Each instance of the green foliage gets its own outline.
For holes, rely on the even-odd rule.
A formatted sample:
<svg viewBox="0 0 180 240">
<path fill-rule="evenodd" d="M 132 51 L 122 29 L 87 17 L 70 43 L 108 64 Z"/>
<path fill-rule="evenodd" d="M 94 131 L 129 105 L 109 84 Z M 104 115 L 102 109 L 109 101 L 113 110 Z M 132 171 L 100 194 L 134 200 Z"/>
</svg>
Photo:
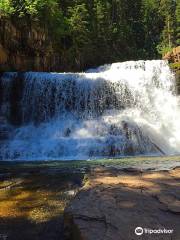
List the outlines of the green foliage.
<svg viewBox="0 0 180 240">
<path fill-rule="evenodd" d="M 168 51 L 173 47 L 180 43 L 180 1 L 176 0 L 137 0 L 133 1 L 121 0 L 34 0 L 0 0 L 0 12 L 1 16 L 12 17 L 13 21 L 19 18 L 34 22 L 46 29 L 50 34 L 53 42 L 61 54 L 63 50 L 64 61 L 73 66 L 80 69 L 109 62 L 133 59 L 150 58 L 156 58 Z"/>
<path fill-rule="evenodd" d="M 88 40 L 89 30 L 88 28 L 89 24 L 89 14 L 88 12 L 85 4 L 79 4 L 71 8 L 70 6 L 68 9 L 68 15 L 69 19 L 68 20 L 70 28 L 71 33 L 74 38 L 74 43 L 81 48 Z"/>
<path fill-rule="evenodd" d="M 15 11 L 14 10 L 14 15 L 18 17 L 22 17 L 29 16 L 32 18 L 37 17 L 35 18 L 40 19 L 45 12 L 46 12 L 47 15 L 46 18 L 49 18 L 49 16 L 52 16 L 56 14 L 56 11 L 60 11 L 58 9 L 58 5 L 56 0 L 43 0 L 45 1 L 39 0 L 13 0 L 12 3 L 12 5 Z"/>
<path fill-rule="evenodd" d="M 157 0 L 143 0 L 142 3 L 142 14 L 144 33 L 144 43 L 145 57 L 154 58 L 158 57 L 157 56 L 157 48 L 156 48 L 160 41 L 160 34 L 163 28 L 163 20 L 161 15 L 159 12 L 159 5 Z"/>
<path fill-rule="evenodd" d="M 1 0 L 0 3 L 0 16 L 9 16 L 13 14 L 15 10 L 13 7 L 12 2 L 11 0 Z"/>
<path fill-rule="evenodd" d="M 176 30 L 175 32 L 176 26 L 176 13 L 177 1 L 175 0 L 161 0 L 160 3 L 159 13 L 160 13 L 163 19 L 163 29 L 161 33 L 160 34 L 160 42 L 158 46 L 157 46 L 159 51 L 162 55 L 168 51 L 173 47 L 176 46 Z"/>
<path fill-rule="evenodd" d="M 180 63 L 178 62 L 174 63 L 170 63 L 171 70 L 172 69 L 176 69 L 180 70 Z"/>
<path fill-rule="evenodd" d="M 45 18 L 48 18 L 52 16 L 57 17 L 58 17 L 59 11 L 58 2 L 55 0 L 1 0 L 0 5 L 0 9 L 4 15 L 10 16 L 23 17 L 29 16 L 32 18 L 36 17 L 38 19 L 44 17 L 43 14 L 47 14 Z"/>
<path fill-rule="evenodd" d="M 180 45 L 180 1 L 177 2 L 176 11 L 176 44 L 179 45 Z"/>
<path fill-rule="evenodd" d="M 162 55 L 163 56 L 167 53 L 172 51 L 172 48 L 167 46 L 168 45 L 164 45 L 161 44 L 157 45 L 157 49 L 158 53 Z"/>
</svg>

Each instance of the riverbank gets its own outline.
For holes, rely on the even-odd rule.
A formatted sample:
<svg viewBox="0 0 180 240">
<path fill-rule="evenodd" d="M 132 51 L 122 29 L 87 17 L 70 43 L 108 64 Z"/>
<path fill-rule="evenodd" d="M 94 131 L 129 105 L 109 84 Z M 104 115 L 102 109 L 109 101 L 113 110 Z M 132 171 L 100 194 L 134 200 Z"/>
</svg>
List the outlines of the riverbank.
<svg viewBox="0 0 180 240">
<path fill-rule="evenodd" d="M 0 240 L 2 235 L 5 239 L 12 240 L 50 240 L 63 239 L 62 227 L 63 225 L 63 212 L 66 205 L 73 197 L 80 187 L 83 179 L 83 174 L 77 171 L 71 171 L 60 168 L 43 166 L 43 164 L 37 164 L 23 163 L 19 164 L 9 163 L 2 163 L 0 169 Z"/>
<path fill-rule="evenodd" d="M 180 212 L 180 167 L 169 171 L 153 171 L 145 170 L 141 171 L 137 169 L 126 169 L 122 170 L 115 168 L 99 167 L 92 170 L 88 177 L 88 181 L 65 211 L 64 218 L 66 240 L 133 240 L 137 239 L 146 240 L 180 240 L 179 220 Z M 135 229 L 139 227 L 140 229 L 136 236 Z"/>
<path fill-rule="evenodd" d="M 127 194 L 127 202 L 123 203 L 129 205 L 129 200 L 135 201 L 141 188 L 144 194 L 153 189 L 148 182 L 153 181 L 157 181 L 164 180 L 162 184 L 171 194 L 178 193 L 179 175 L 174 172 L 179 169 L 167 171 L 180 165 L 180 157 L 138 157 L 134 158 L 107 159 L 92 161 L 73 161 L 31 162 L 0 162 L 0 235 L 7 237 L 8 240 L 44 240 L 48 239 L 57 240 L 64 240 L 63 216 L 65 215 L 65 237 L 68 238 L 71 231 L 67 226 L 75 226 L 67 222 L 67 214 L 79 197 L 82 208 L 82 214 L 85 209 L 91 213 L 90 202 L 93 199 L 88 195 L 92 192 L 92 197 L 96 199 L 96 191 L 103 190 L 102 198 L 99 199 L 102 208 L 106 209 L 107 202 L 114 204 L 110 199 L 106 201 L 106 193 L 109 194 L 108 188 L 114 194 L 114 189 L 118 189 L 119 194 L 122 187 L 133 182 L 134 188 Z M 154 180 L 147 180 L 147 186 L 142 187 L 138 187 L 134 180 L 141 175 L 146 178 L 148 173 L 154 175 Z M 126 175 L 126 179 L 128 183 L 124 182 L 116 182 L 122 174 Z M 137 211 L 135 214 L 139 215 L 139 208 L 135 203 L 134 207 Z M 153 197 L 147 194 L 147 200 L 151 202 Z M 141 185 L 146 181 L 139 177 Z M 115 214 L 116 210 L 111 207 L 111 213 Z M 168 221 L 174 222 L 173 218 L 170 216 Z M 93 201 L 95 209 L 97 201 Z M 133 209 L 127 207 L 127 212 Z M 75 235 L 75 240 L 79 239 Z M 157 207 L 156 203 L 153 210 Z M 169 213 L 173 215 L 178 213 Z M 73 240 L 71 235 L 69 239 Z"/>
</svg>

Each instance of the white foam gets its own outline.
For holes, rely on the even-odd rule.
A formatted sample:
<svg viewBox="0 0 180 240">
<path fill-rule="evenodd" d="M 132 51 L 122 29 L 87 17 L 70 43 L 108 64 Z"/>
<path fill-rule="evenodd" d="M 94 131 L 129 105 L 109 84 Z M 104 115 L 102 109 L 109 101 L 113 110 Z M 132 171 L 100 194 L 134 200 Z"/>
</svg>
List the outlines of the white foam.
<svg viewBox="0 0 180 240">
<path fill-rule="evenodd" d="M 15 128 L 11 138 L 0 146 L 0 155 L 2 159 L 40 160 L 59 159 L 86 159 L 100 157 L 147 154 L 176 154 L 180 152 L 180 113 L 178 97 L 174 95 L 175 83 L 175 79 L 166 61 L 156 60 L 151 61 L 133 61 L 102 66 L 96 69 L 92 69 L 84 73 L 25 73 L 25 85 L 21 104 L 22 108 L 23 124 L 20 128 Z M 14 75 L 11 73 L 5 76 L 3 82 L 11 81 Z"/>
</svg>

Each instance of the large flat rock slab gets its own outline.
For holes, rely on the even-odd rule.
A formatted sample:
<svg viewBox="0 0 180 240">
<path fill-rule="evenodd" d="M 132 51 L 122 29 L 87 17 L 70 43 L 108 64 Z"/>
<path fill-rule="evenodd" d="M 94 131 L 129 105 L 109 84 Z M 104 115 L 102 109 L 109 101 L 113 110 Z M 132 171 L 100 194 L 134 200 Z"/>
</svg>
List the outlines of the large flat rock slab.
<svg viewBox="0 0 180 240">
<path fill-rule="evenodd" d="M 71 240 L 134 240 L 138 239 L 169 240 L 180 240 L 180 168 L 168 171 L 143 171 L 129 169 L 123 170 L 101 167 L 92 170 L 88 177 L 88 181 L 82 189 L 66 209 L 64 215 L 64 226 L 66 239 Z M 164 234 L 156 233 L 149 234 L 145 233 L 140 236 L 136 235 L 135 232 L 136 227 L 151 229 L 156 230 L 173 230 L 173 232 Z"/>
</svg>

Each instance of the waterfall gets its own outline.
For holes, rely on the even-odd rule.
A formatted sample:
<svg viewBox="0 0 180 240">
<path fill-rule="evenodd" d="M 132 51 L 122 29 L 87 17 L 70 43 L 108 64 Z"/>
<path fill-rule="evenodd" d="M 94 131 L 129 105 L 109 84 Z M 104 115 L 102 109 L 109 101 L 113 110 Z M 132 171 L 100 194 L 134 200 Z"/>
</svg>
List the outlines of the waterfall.
<svg viewBox="0 0 180 240">
<path fill-rule="evenodd" d="M 132 61 L 102 66 L 96 69 L 91 69 L 84 73 L 40 73 L 36 72 L 12 73 L 3 73 L 0 79 L 0 160 L 34 160 L 87 159 L 105 157 L 114 157 L 136 155 L 163 155 L 178 154 L 180 151 L 180 115 L 179 100 L 175 93 L 175 79 L 173 74 L 170 70 L 167 62 L 160 60 L 155 60 L 151 61 Z"/>
</svg>

